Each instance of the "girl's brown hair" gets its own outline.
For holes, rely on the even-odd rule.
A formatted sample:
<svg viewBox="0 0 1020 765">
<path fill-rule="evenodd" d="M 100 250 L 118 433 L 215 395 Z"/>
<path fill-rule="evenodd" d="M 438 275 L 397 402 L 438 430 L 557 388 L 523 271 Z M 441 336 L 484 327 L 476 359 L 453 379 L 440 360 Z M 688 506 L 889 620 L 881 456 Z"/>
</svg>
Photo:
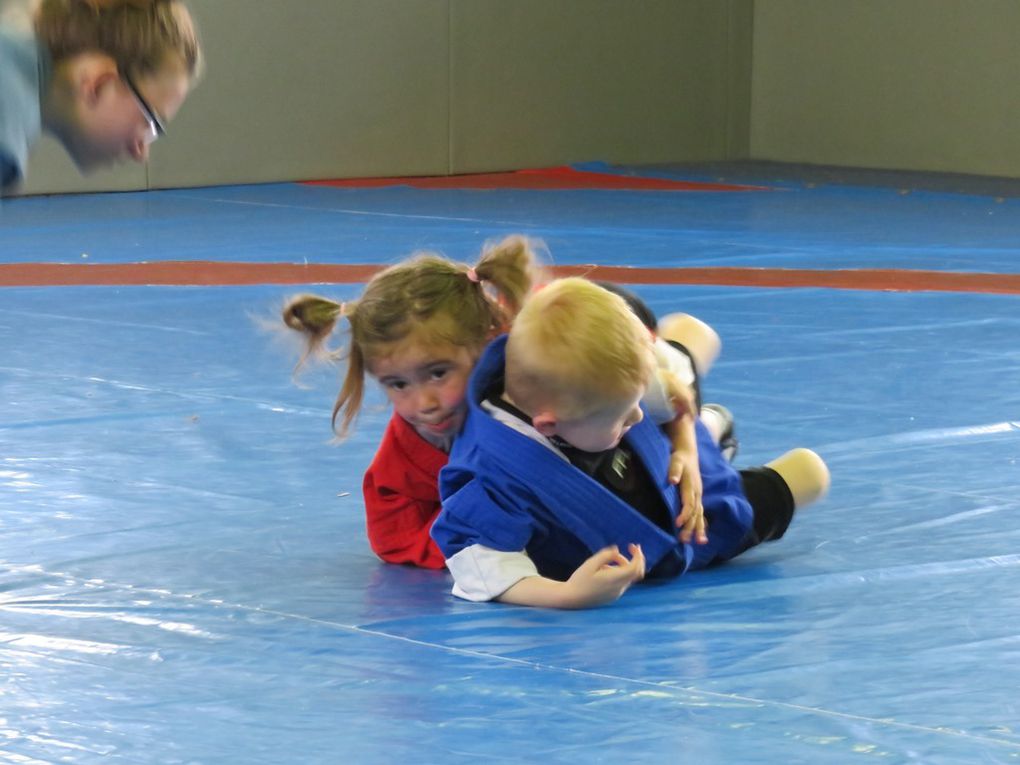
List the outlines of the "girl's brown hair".
<svg viewBox="0 0 1020 765">
<path fill-rule="evenodd" d="M 113 58 L 122 73 L 140 76 L 157 72 L 170 54 L 179 56 L 190 78 L 195 78 L 200 71 L 201 55 L 195 26 L 183 0 L 41 0 L 35 19 L 35 34 L 48 50 L 55 63 L 82 53 L 101 52 Z"/>
<path fill-rule="evenodd" d="M 507 330 L 537 276 L 536 242 L 521 236 L 512 236 L 484 249 L 474 267 L 451 261 L 435 253 L 420 253 L 373 276 L 357 302 L 341 303 L 310 294 L 293 297 L 283 309 L 283 323 L 305 335 L 307 348 L 298 366 L 323 347 L 339 319 L 346 316 L 351 327 L 345 378 L 332 411 L 333 429 L 341 437 L 345 436 L 361 408 L 364 394 L 364 379 L 368 362 L 381 346 L 400 340 L 427 323 L 432 334 L 429 341 L 464 347 L 476 353 L 496 334 Z M 343 412 L 339 429 L 335 420 Z"/>
</svg>

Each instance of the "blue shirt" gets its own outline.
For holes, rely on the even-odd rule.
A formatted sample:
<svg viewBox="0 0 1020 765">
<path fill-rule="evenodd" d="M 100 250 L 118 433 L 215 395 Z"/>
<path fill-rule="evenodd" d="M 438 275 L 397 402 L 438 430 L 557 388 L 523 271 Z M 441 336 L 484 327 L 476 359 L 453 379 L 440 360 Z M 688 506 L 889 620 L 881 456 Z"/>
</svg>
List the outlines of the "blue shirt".
<svg viewBox="0 0 1020 765">
<path fill-rule="evenodd" d="M 0 28 L 0 189 L 5 191 L 24 178 L 30 148 L 41 134 L 41 96 L 48 84 L 50 67 L 48 55 L 43 52 L 34 38 L 16 35 Z"/>
</svg>

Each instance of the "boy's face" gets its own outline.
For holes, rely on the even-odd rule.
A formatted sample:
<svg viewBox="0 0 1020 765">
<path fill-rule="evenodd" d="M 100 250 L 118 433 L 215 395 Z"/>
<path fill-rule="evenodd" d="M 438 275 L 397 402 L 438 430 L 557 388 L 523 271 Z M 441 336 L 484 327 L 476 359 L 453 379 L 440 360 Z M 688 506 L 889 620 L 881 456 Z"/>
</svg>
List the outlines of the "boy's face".
<svg viewBox="0 0 1020 765">
<path fill-rule="evenodd" d="M 568 420 L 557 420 L 554 434 L 581 451 L 594 452 L 604 451 L 615 447 L 632 427 L 642 420 L 643 414 L 639 404 L 644 391 L 640 388 L 629 397 L 603 405 L 586 415 Z"/>
<path fill-rule="evenodd" d="M 450 441 L 460 429 L 466 414 L 466 389 L 476 356 L 464 347 L 446 344 L 423 345 L 413 336 L 380 348 L 367 363 L 369 373 L 379 381 L 398 415 L 406 421 L 428 442 L 442 448 L 448 448 Z"/>
</svg>

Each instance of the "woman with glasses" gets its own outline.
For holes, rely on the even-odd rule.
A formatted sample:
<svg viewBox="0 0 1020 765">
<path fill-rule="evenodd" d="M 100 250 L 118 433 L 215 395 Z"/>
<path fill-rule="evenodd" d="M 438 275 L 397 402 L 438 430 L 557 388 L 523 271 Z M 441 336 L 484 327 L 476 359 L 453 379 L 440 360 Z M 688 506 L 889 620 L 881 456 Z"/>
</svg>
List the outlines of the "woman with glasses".
<svg viewBox="0 0 1020 765">
<path fill-rule="evenodd" d="M 165 125 L 178 112 L 200 71 L 200 49 L 193 20 L 183 0 L 40 0 L 32 18 L 32 34 L 24 35 L 0 26 L 0 189 L 9 190 L 25 176 L 29 149 L 44 130 L 61 142 L 83 173 L 124 160 L 146 161 L 151 143 L 165 133 Z"/>
</svg>

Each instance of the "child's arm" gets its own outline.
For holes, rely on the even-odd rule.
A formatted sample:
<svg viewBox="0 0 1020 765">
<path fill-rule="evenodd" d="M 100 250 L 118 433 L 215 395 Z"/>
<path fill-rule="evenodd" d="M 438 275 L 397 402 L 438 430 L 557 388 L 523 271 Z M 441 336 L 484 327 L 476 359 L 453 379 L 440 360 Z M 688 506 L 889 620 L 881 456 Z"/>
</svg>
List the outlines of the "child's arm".
<svg viewBox="0 0 1020 765">
<path fill-rule="evenodd" d="M 681 542 L 688 543 L 693 540 L 698 544 L 706 544 L 708 540 L 702 502 L 702 487 L 694 420 L 696 416 L 693 391 L 666 370 L 659 370 L 659 375 L 673 403 L 675 415 L 664 427 L 672 442 L 672 451 L 668 477 L 671 483 L 678 484 L 681 497 L 681 512 L 676 521 Z"/>
<path fill-rule="evenodd" d="M 645 559 L 640 547 L 632 544 L 628 547 L 631 554 L 629 561 L 615 546 L 604 548 L 582 563 L 566 582 L 559 581 L 536 575 L 522 578 L 496 598 L 501 603 L 549 608 L 574 609 L 597 607 L 615 601 L 635 582 L 643 578 L 645 573 Z"/>
<path fill-rule="evenodd" d="M 658 366 L 651 378 L 642 401 L 648 416 L 655 422 L 661 425 L 670 437 L 673 447 L 668 476 L 671 483 L 678 484 L 682 503 L 677 525 L 680 529 L 679 537 L 685 544 L 693 540 L 699 544 L 707 544 L 701 499 L 702 489 L 694 424 L 694 418 L 698 416 L 695 388 L 697 377 L 694 367 L 694 358 L 660 338 L 653 345 Z M 685 323 L 691 318 L 678 314 Z"/>
<path fill-rule="evenodd" d="M 552 608 L 575 609 L 598 606 L 615 601 L 632 584 L 645 576 L 646 560 L 639 545 L 630 545 L 630 560 L 614 546 L 600 550 L 581 563 L 566 582 L 543 577 L 526 549 L 536 530 L 536 521 L 530 511 L 525 488 L 517 484 L 503 482 L 494 492 L 471 470 L 451 463 L 442 473 L 441 481 L 444 506 L 431 532 L 447 558 L 447 567 L 454 580 L 453 595 L 474 602 L 498 601 L 510 604 Z M 532 496 L 533 501 L 540 505 L 542 501 Z"/>
<path fill-rule="evenodd" d="M 431 569 L 441 569 L 445 567 L 445 559 L 434 540 L 430 536 L 430 529 L 440 510 L 438 498 L 433 502 L 412 498 L 379 481 L 371 469 L 365 475 L 363 488 L 365 501 L 367 532 L 371 548 L 379 558 L 389 563 L 408 564 Z"/>
</svg>

